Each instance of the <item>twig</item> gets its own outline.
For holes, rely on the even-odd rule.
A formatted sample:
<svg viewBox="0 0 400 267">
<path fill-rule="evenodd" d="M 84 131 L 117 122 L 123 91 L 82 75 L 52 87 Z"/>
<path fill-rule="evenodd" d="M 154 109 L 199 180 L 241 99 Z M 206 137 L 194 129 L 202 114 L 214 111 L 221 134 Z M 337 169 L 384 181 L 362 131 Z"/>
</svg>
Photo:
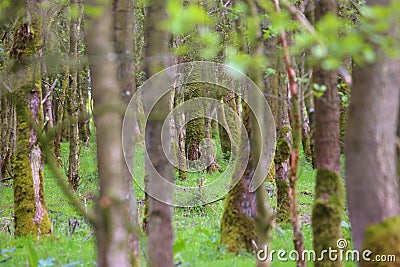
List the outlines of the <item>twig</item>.
<svg viewBox="0 0 400 267">
<path fill-rule="evenodd" d="M 0 81 L 7 90 L 11 93 L 12 91 L 10 87 L 5 83 L 1 77 L 0 76 Z"/>
<path fill-rule="evenodd" d="M 304 15 L 303 13 L 298 10 L 289 3 L 285 1 L 282 1 L 282 3 L 285 7 L 296 19 L 298 21 L 307 29 L 307 31 L 314 35 L 316 34 L 316 31 L 312 24 L 309 21 Z M 277 10 L 280 14 L 280 9 L 279 11 Z M 274 0 L 273 0 L 274 2 L 276 1 Z M 279 7 L 279 4 L 278 5 Z"/>
<path fill-rule="evenodd" d="M 6 177 L 8 178 L 4 178 L 0 180 L 0 182 L 3 182 L 13 179 L 13 177 Z"/>
<path fill-rule="evenodd" d="M 49 90 L 46 95 L 43 99 L 42 102 L 42 106 L 45 103 L 50 96 L 52 92 L 55 88 L 56 84 L 57 86 L 58 81 L 57 77 L 55 80 L 49 89 Z"/>
</svg>

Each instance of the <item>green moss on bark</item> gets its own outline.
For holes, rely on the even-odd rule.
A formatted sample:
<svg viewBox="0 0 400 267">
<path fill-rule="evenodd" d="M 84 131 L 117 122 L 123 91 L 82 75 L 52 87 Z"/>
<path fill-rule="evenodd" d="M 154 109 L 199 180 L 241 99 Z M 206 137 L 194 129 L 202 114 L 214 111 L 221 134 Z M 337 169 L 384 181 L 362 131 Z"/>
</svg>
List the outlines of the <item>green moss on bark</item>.
<svg viewBox="0 0 400 267">
<path fill-rule="evenodd" d="M 275 182 L 276 172 L 275 168 L 275 164 L 273 160 L 272 159 L 270 166 L 266 179 L 269 182 Z"/>
<path fill-rule="evenodd" d="M 312 227 L 314 239 L 313 242 L 314 248 L 317 254 L 320 255 L 321 251 L 329 248 L 336 249 L 337 247 L 337 240 L 342 237 L 341 221 L 343 216 L 344 204 L 344 197 L 342 181 L 338 174 L 327 169 L 318 169 L 317 172 L 315 196 L 314 204 L 312 214 Z M 338 266 L 344 266 L 342 262 L 338 261 L 331 261 L 328 259 L 328 255 L 325 254 L 327 260 L 315 262 L 315 267 Z"/>
<path fill-rule="evenodd" d="M 290 210 L 289 192 L 288 165 L 288 161 L 290 154 L 291 150 L 291 146 L 289 142 L 288 135 L 291 129 L 289 125 L 285 125 L 280 128 L 277 141 L 275 157 L 274 158 L 275 165 L 277 168 L 276 182 L 277 192 L 277 223 L 288 223 L 291 221 Z"/>
<path fill-rule="evenodd" d="M 20 24 L 15 30 L 15 38 L 10 54 L 11 58 L 16 60 L 19 65 L 25 66 L 24 73 L 26 82 L 14 91 L 14 98 L 16 105 L 17 124 L 16 149 L 13 165 L 14 175 L 14 213 L 15 235 L 19 236 L 32 234 L 33 235 L 43 235 L 51 233 L 51 223 L 47 212 L 44 195 L 44 179 L 41 150 L 36 144 L 38 135 L 30 121 L 36 122 L 38 126 L 43 125 L 42 118 L 41 103 L 41 81 L 35 67 L 31 62 L 32 58 L 37 54 L 41 44 L 41 24 L 39 19 L 35 18 L 30 24 L 24 23 Z"/>
<path fill-rule="evenodd" d="M 196 112 L 191 115 L 197 118 L 188 122 L 186 126 L 185 149 L 187 156 L 189 160 L 197 160 L 201 156 L 199 150 L 199 146 L 200 142 L 204 139 L 205 135 L 205 128 L 204 111 L 202 107 L 199 107 Z M 185 93 L 185 99 L 192 99 L 202 97 L 204 93 L 204 89 L 202 83 L 193 83 L 188 86 Z"/>
<path fill-rule="evenodd" d="M 387 261 L 385 262 L 369 261 L 371 262 L 362 261 L 360 265 L 363 266 L 377 266 L 394 267 L 400 265 L 400 216 L 395 216 L 397 217 L 390 218 L 378 224 L 374 224 L 367 227 L 365 233 L 365 237 L 363 245 L 363 250 L 369 250 L 373 253 L 368 257 L 374 260 L 376 255 L 385 256 L 387 259 L 389 255 L 394 255 L 396 259 L 395 263 Z"/>
<path fill-rule="evenodd" d="M 254 218 L 248 216 L 243 212 L 240 206 L 240 201 L 243 190 L 243 185 L 240 181 L 228 194 L 225 200 L 225 205 L 221 223 L 221 243 L 225 245 L 228 251 L 235 253 L 245 250 L 250 252 L 254 250 L 254 247 L 251 240 L 256 240 L 256 234 L 255 223 Z"/>
<path fill-rule="evenodd" d="M 290 155 L 291 149 L 291 147 L 288 140 L 286 136 L 290 130 L 290 126 L 286 125 L 279 130 L 279 132 L 276 147 L 276 151 L 274 159 L 275 163 L 275 164 L 279 164 L 288 160 Z"/>
</svg>

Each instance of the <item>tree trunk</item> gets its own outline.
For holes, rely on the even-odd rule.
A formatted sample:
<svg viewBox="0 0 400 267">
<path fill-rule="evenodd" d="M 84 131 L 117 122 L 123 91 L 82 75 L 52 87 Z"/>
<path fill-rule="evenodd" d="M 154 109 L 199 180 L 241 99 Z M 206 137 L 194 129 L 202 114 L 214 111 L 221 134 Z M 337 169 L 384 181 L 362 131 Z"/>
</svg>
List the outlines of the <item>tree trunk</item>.
<svg viewBox="0 0 400 267">
<path fill-rule="evenodd" d="M 240 152 L 249 149 L 249 159 L 245 171 L 237 183 L 228 193 L 225 199 L 224 209 L 221 221 L 221 243 L 226 245 L 228 251 L 237 253 L 241 250 L 245 250 L 250 252 L 254 250 L 253 244 L 257 239 L 255 224 L 256 208 L 256 194 L 253 192 L 249 192 L 249 188 L 250 180 L 254 171 L 254 161 L 251 152 L 252 150 L 244 144 L 240 144 L 241 147 Z M 247 104 L 243 104 L 243 123 L 246 129 L 247 134 L 251 139 L 251 128 L 250 109 Z M 237 181 L 238 177 L 233 177 L 232 181 Z M 242 153 L 242 155 L 246 155 L 248 153 Z"/>
<path fill-rule="evenodd" d="M 344 201 L 342 181 L 340 177 L 340 147 L 339 142 L 340 136 L 339 129 L 339 100 L 337 88 L 337 71 L 326 71 L 321 68 L 314 69 L 314 82 L 321 86 L 325 84 L 326 90 L 323 96 L 315 99 L 315 112 L 316 116 L 315 133 L 315 152 L 317 173 L 315 191 L 315 197 L 312 214 L 313 245 L 318 255 L 323 250 L 337 247 L 337 240 L 342 238 L 341 222 L 344 208 Z M 338 10 L 338 2 L 335 0 L 316 1 L 315 18 L 316 23 L 325 15 L 329 13 L 337 14 Z M 327 254 L 323 261 L 316 262 L 314 266 L 343 266 L 343 262 L 329 260 Z"/>
<path fill-rule="evenodd" d="M 11 178 L 11 159 L 14 152 L 15 142 L 15 117 L 15 112 L 12 103 L 10 94 L 4 92 L 0 92 L 0 122 L 2 126 L 0 133 L 0 143 L 1 141 L 0 150 L 0 181 L 3 179 Z"/>
<path fill-rule="evenodd" d="M 129 247 L 129 212 L 128 188 L 126 184 L 125 173 L 126 168 L 122 151 L 122 117 L 123 111 L 119 109 L 123 104 L 119 95 L 119 85 L 116 74 L 116 64 L 108 57 L 114 52 L 111 32 L 112 26 L 112 6 L 109 2 L 88 1 L 91 6 L 102 11 L 101 15 L 88 17 L 87 37 L 88 45 L 89 63 L 91 67 L 93 95 L 94 101 L 94 115 L 97 137 L 97 151 L 100 194 L 96 207 L 96 216 L 95 229 L 97 245 L 97 263 L 99 267 L 118 266 L 131 266 Z"/>
<path fill-rule="evenodd" d="M 400 61 L 388 58 L 383 52 L 377 49 L 378 62 L 362 66 L 356 66 L 353 71 L 354 81 L 351 98 L 351 103 L 347 127 L 345 142 L 346 168 L 346 182 L 349 212 L 349 216 L 352 226 L 352 232 L 355 249 L 361 249 L 364 244 L 375 248 L 378 242 L 385 242 L 374 254 L 392 254 L 399 253 L 399 245 L 393 246 L 393 241 L 399 233 L 395 227 L 384 227 L 386 220 L 399 214 L 399 181 L 396 169 L 397 164 L 396 155 L 396 136 L 399 105 Z M 373 224 L 381 224 L 377 229 L 382 228 L 383 232 L 368 231 L 367 227 Z M 368 0 L 366 4 L 388 4 L 389 1 Z M 373 235 L 382 235 L 383 240 L 375 239 Z M 388 35 L 395 33 L 391 31 Z M 392 223 L 397 221 L 393 219 Z"/>
<path fill-rule="evenodd" d="M 78 113 L 80 104 L 78 96 L 79 95 L 78 84 L 78 42 L 79 26 L 78 24 L 79 18 L 71 18 L 70 25 L 70 59 L 72 63 L 71 69 L 71 81 L 68 93 L 69 103 L 68 109 L 69 117 L 69 158 L 68 181 L 71 187 L 76 191 L 79 185 L 80 178 L 79 173 L 79 157 L 80 145 L 79 134 Z M 71 0 L 70 3 L 72 7 L 79 9 L 79 4 L 77 0 Z"/>
<path fill-rule="evenodd" d="M 114 0 L 113 4 L 114 43 L 115 49 L 119 59 L 117 71 L 117 75 L 119 82 L 120 95 L 124 103 L 124 107 L 127 107 L 132 96 L 136 90 L 134 67 L 133 49 L 134 45 L 132 36 L 134 35 L 133 28 L 133 1 L 129 0 Z M 133 186 L 132 176 L 128 168 L 124 164 L 124 173 L 125 183 L 128 189 L 128 195 L 129 201 L 128 205 L 129 213 L 129 238 L 128 242 L 130 255 L 131 264 L 135 267 L 140 265 L 139 250 L 138 222 L 137 203 Z M 125 156 L 126 161 L 130 164 L 134 164 L 134 156 L 135 144 L 134 135 L 132 134 L 128 136 L 124 136 Z M 136 123 L 135 118 L 125 120 L 129 129 L 133 129 L 133 124 Z"/>
<path fill-rule="evenodd" d="M 173 267 L 173 242 L 172 219 L 172 207 L 152 197 L 152 193 L 157 195 L 163 199 L 173 199 L 173 194 L 164 183 L 159 181 L 156 175 L 150 171 L 150 164 L 152 164 L 159 173 L 171 182 L 174 182 L 173 170 L 164 154 L 161 143 L 161 130 L 164 119 L 168 113 L 168 97 L 164 96 L 157 104 L 156 109 L 159 116 L 148 121 L 145 134 L 146 149 L 148 153 L 150 162 L 146 160 L 145 165 L 148 176 L 149 208 L 148 233 L 149 233 L 148 246 L 149 266 L 160 267 Z M 168 50 L 168 34 L 159 28 L 159 23 L 166 19 L 166 2 L 162 0 L 150 0 L 148 4 L 148 11 L 146 21 L 146 38 L 147 46 L 145 52 L 146 57 L 145 68 L 145 72 L 148 78 L 165 67 L 164 62 L 166 58 Z"/>
<path fill-rule="evenodd" d="M 41 128 L 43 127 L 41 102 L 41 83 L 35 59 L 39 56 L 38 52 L 41 45 L 41 23 L 36 1 L 29 1 L 26 6 L 26 16 L 28 20 L 21 24 L 19 24 L 15 30 L 14 43 L 9 55 L 23 68 L 25 82 L 14 92 L 17 120 L 16 147 L 15 156 L 13 160 L 14 180 L 14 213 L 15 235 L 19 236 L 31 234 L 34 235 L 44 235 L 51 234 L 51 223 L 47 212 L 44 193 L 44 175 L 43 168 L 42 151 L 38 144 L 37 144 Z"/>
</svg>

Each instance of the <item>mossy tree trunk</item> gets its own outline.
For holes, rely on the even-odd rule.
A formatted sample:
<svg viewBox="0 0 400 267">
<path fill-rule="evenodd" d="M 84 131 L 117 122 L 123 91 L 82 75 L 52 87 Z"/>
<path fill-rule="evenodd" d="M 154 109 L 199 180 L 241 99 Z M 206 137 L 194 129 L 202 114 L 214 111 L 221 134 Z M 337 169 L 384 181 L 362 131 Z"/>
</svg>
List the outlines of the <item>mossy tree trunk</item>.
<svg viewBox="0 0 400 267">
<path fill-rule="evenodd" d="M 78 82 L 78 49 L 79 21 L 79 17 L 72 17 L 70 23 L 70 49 L 69 53 L 72 64 L 70 69 L 71 73 L 70 88 L 69 86 L 68 94 L 69 102 L 68 100 L 69 128 L 69 158 L 68 181 L 73 190 L 77 190 L 80 182 L 79 167 L 79 156 L 80 146 L 78 116 L 78 112 L 80 107 Z M 71 0 L 70 3 L 73 8 L 80 9 L 78 0 Z"/>
<path fill-rule="evenodd" d="M 187 178 L 187 164 L 185 150 L 185 146 L 186 132 L 184 128 L 184 122 L 185 116 L 183 112 L 182 113 L 181 111 L 175 119 L 176 128 L 178 132 L 178 145 L 177 143 L 178 150 L 177 154 L 178 160 L 178 165 L 179 179 L 182 180 L 186 180 Z M 184 92 L 183 86 L 179 86 L 175 90 L 174 105 L 175 107 L 179 105 L 184 102 Z"/>
<path fill-rule="evenodd" d="M 302 135 L 300 106 L 299 101 L 301 94 L 301 88 L 297 87 L 296 73 L 293 67 L 292 61 L 288 49 L 288 44 L 290 40 L 290 35 L 283 30 L 279 31 L 279 39 L 282 46 L 283 58 L 284 61 L 288 79 L 288 83 L 291 97 L 290 100 L 291 105 L 290 112 L 290 118 L 292 129 L 292 149 L 289 158 L 290 171 L 289 176 L 289 186 L 288 193 L 290 208 L 293 235 L 294 248 L 300 256 L 304 251 L 304 242 L 298 202 L 298 187 L 297 183 L 298 177 L 297 171 L 298 167 L 298 161 Z M 296 266 L 301 267 L 306 266 L 306 261 L 301 257 L 297 259 Z M 274 0 L 275 10 L 279 13 L 281 12 L 279 0 Z"/>
<path fill-rule="evenodd" d="M 341 220 L 343 216 L 344 206 L 343 185 L 340 176 L 341 169 L 340 162 L 340 148 L 339 141 L 340 137 L 339 116 L 339 100 L 337 86 L 337 71 L 326 71 L 321 68 L 314 69 L 314 82 L 320 85 L 325 85 L 327 89 L 321 97 L 315 99 L 316 120 L 315 141 L 316 165 L 317 171 L 314 202 L 312 214 L 313 244 L 317 254 L 330 247 L 335 248 L 338 239 L 342 238 Z M 338 9 L 338 2 L 335 0 L 316 1 L 315 16 L 316 23 L 325 15 L 329 13 L 337 15 Z M 314 266 L 344 266 L 343 262 L 339 261 L 331 261 L 326 255 L 324 260 L 316 262 Z"/>
<path fill-rule="evenodd" d="M 230 252 L 238 253 L 240 250 L 253 251 L 254 249 L 253 242 L 257 240 L 255 225 L 256 207 L 256 196 L 254 192 L 249 192 L 249 188 L 250 180 L 254 171 L 254 161 L 251 152 L 251 148 L 246 147 L 244 144 L 240 144 L 241 148 L 240 151 L 247 149 L 249 149 L 249 159 L 244 173 L 237 183 L 227 195 L 225 201 L 224 209 L 221 221 L 221 243 L 225 245 Z M 250 109 L 245 103 L 243 106 L 243 123 L 246 128 L 246 131 L 249 137 L 251 136 L 251 128 Z M 237 181 L 237 177 L 233 177 L 233 181 Z M 248 153 L 243 153 L 244 155 Z"/>
<path fill-rule="evenodd" d="M 200 148 L 200 143 L 205 137 L 205 128 L 204 109 L 200 108 L 191 115 L 197 118 L 188 122 L 186 126 L 185 146 L 185 150 L 187 157 L 188 161 L 195 161 L 199 159 L 201 155 Z M 185 92 L 185 101 L 192 99 L 195 99 L 200 97 L 204 97 L 205 90 L 204 89 L 204 84 L 198 83 L 194 83 L 186 85 Z"/>
<path fill-rule="evenodd" d="M 231 142 L 229 134 L 227 130 L 232 133 L 236 131 L 235 127 L 239 123 L 233 120 L 234 116 L 226 116 L 228 113 L 228 111 L 225 111 L 225 107 L 230 109 L 236 113 L 238 113 L 238 105 L 236 102 L 236 96 L 234 92 L 227 90 L 222 99 L 222 100 L 226 106 L 221 108 L 219 114 L 219 118 L 224 125 L 230 126 L 230 129 L 225 129 L 222 124 L 219 124 L 219 131 L 221 148 L 223 155 L 225 159 L 229 159 L 231 151 Z"/>
<path fill-rule="evenodd" d="M 399 206 L 399 179 L 397 175 L 397 159 L 396 155 L 397 127 L 400 92 L 398 85 L 400 84 L 400 60 L 389 58 L 380 49 L 376 49 L 377 57 L 377 62 L 354 67 L 353 72 L 354 81 L 351 96 L 351 103 L 345 139 L 346 173 L 346 181 L 349 216 L 352 227 L 352 234 L 355 249 L 360 249 L 364 246 L 370 249 L 378 248 L 373 254 L 390 251 L 390 254 L 399 254 L 398 238 L 396 244 L 392 246 L 394 238 L 398 237 L 399 229 L 399 219 L 389 220 L 400 213 Z M 391 1 L 367 0 L 367 5 L 387 5 Z M 392 29 L 388 30 L 387 36 L 398 35 L 398 25 L 392 25 Z M 386 246 L 379 247 L 384 241 Z M 398 224 L 390 226 L 388 224 Z"/>
<path fill-rule="evenodd" d="M 136 91 L 136 86 L 134 66 L 134 57 L 133 52 L 134 42 L 133 38 L 134 32 L 133 7 L 133 1 L 129 0 L 114 0 L 113 5 L 114 43 L 115 51 L 119 59 L 117 69 L 117 76 L 119 84 L 120 95 L 125 107 L 127 107 L 132 96 Z M 124 164 L 124 181 L 127 188 L 129 201 L 128 205 L 129 215 L 129 239 L 128 241 L 131 265 L 134 267 L 140 266 L 139 252 L 138 220 L 137 203 L 133 186 L 132 176 L 128 168 Z M 134 134 L 124 136 L 125 158 L 128 164 L 134 164 L 134 155 L 135 145 Z M 136 118 L 132 118 L 125 121 L 127 129 L 133 129 Z"/>
<path fill-rule="evenodd" d="M 241 117 L 248 137 L 250 141 L 249 147 L 242 143 L 235 145 L 239 145 L 239 151 L 246 151 L 248 148 L 248 153 L 241 153 L 239 160 L 247 161 L 247 166 L 242 176 L 238 182 L 228 194 L 225 200 L 225 204 L 221 224 L 221 243 L 226 245 L 229 251 L 237 253 L 241 250 L 251 251 L 268 246 L 270 237 L 270 231 L 272 216 L 268 203 L 265 190 L 264 183 L 254 192 L 249 191 L 250 182 L 254 175 L 257 176 L 260 174 L 254 172 L 260 158 L 261 148 L 262 141 L 260 137 L 260 133 L 257 128 L 253 129 L 251 126 L 258 127 L 258 123 L 255 118 L 246 102 L 243 100 Z M 260 22 L 258 19 L 259 11 L 255 2 L 247 1 L 248 9 L 248 15 L 254 18 L 250 27 L 255 27 L 257 36 L 249 45 L 250 54 L 255 57 L 262 57 L 264 53 L 262 43 L 258 40 L 261 40 L 261 35 Z M 262 73 L 257 68 L 253 67 L 248 70 L 251 79 L 260 87 L 262 92 L 264 92 Z M 257 115 L 263 116 L 260 103 L 263 101 L 259 99 L 257 103 L 254 111 Z M 269 261 L 265 261 L 257 260 L 257 266 L 269 266 Z M 238 180 L 234 173 L 233 182 Z M 231 94 L 231 100 L 233 101 L 235 96 Z M 248 159 L 243 158 L 248 156 Z M 259 177 L 254 178 L 260 179 Z"/>
<path fill-rule="evenodd" d="M 14 181 L 13 185 L 14 189 L 14 213 L 15 235 L 19 236 L 24 235 L 44 235 L 51 234 L 51 223 L 47 211 L 44 192 L 44 176 L 43 167 L 42 150 L 38 144 L 38 140 L 41 129 L 43 126 L 41 100 L 41 83 L 37 61 L 39 49 L 41 45 L 41 23 L 36 1 L 28 1 L 26 5 L 26 20 L 22 23 L 17 23 L 14 32 L 14 42 L 10 54 L 11 58 L 24 69 L 18 70 L 24 72 L 24 81 L 16 90 L 13 94 L 16 107 L 17 124 L 16 141 L 16 149 L 13 161 Z"/>
</svg>

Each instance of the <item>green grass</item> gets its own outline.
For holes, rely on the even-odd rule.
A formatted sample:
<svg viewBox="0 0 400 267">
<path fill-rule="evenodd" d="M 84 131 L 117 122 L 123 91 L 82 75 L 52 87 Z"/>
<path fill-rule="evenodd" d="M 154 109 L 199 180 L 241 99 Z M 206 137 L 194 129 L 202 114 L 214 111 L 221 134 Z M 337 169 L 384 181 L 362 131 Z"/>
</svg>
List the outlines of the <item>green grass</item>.
<svg viewBox="0 0 400 267">
<path fill-rule="evenodd" d="M 92 227 L 79 215 L 66 199 L 49 169 L 45 166 L 45 183 L 47 205 L 53 225 L 54 236 L 41 238 L 29 237 L 14 237 L 12 221 L 13 213 L 13 192 L 11 183 L 1 183 L 0 188 L 0 267 L 11 266 L 29 266 L 29 262 L 41 260 L 39 266 L 95 266 L 96 257 L 95 240 Z M 205 206 L 190 208 L 175 208 L 174 219 L 175 240 L 174 245 L 174 261 L 182 263 L 178 266 L 230 266 L 255 266 L 255 257 L 248 253 L 241 253 L 237 255 L 227 253 L 225 247 L 220 244 L 220 232 L 219 227 L 223 209 L 223 200 Z M 299 164 L 299 201 L 306 249 L 312 249 L 311 211 L 313 203 L 315 172 L 307 161 L 301 156 Z M 93 208 L 94 199 L 98 191 L 97 176 L 96 149 L 92 143 L 91 147 L 82 147 L 80 171 L 82 177 L 81 184 L 77 193 L 78 197 L 84 201 L 88 209 Z M 293 249 L 292 232 L 290 225 L 280 225 L 273 228 L 271 249 L 288 251 Z M 144 171 L 143 157 L 145 152 L 139 149 L 135 156 L 138 163 L 134 171 L 136 177 L 143 177 Z M 269 200 L 274 211 L 276 206 L 275 187 L 273 183 L 269 183 L 265 185 L 269 195 Z M 187 182 L 179 182 L 187 186 L 198 186 L 200 179 L 199 174 L 190 173 Z M 136 183 L 135 190 L 139 205 L 139 214 L 143 214 L 143 203 L 144 193 Z M 142 234 L 141 244 L 142 258 L 142 263 L 146 262 L 146 237 Z M 67 169 L 68 145 L 62 143 L 62 153 L 65 170 Z M 344 221 L 343 226 L 344 235 L 347 240 L 351 240 L 349 228 Z M 296 266 L 293 263 L 274 261 L 271 266 Z M 205 174 L 205 178 L 209 184 L 218 177 L 217 173 L 212 175 Z M 222 160 L 221 154 L 218 150 L 217 159 L 223 169 L 228 164 Z M 72 234 L 70 223 L 75 221 L 79 222 Z M 356 266 L 352 262 L 345 266 Z"/>
</svg>

